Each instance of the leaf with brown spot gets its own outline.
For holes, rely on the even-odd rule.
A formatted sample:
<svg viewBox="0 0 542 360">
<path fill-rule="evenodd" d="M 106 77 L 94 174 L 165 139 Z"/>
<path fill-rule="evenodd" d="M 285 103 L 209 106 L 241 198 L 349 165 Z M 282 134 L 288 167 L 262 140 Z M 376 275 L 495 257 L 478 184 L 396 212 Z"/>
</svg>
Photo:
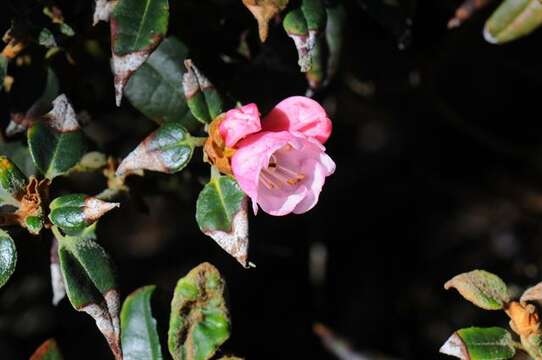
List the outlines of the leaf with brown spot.
<svg viewBox="0 0 542 360">
<path fill-rule="evenodd" d="M 59 348 L 55 339 L 51 338 L 42 343 L 31 356 L 29 360 L 62 360 L 63 358 Z"/>
<path fill-rule="evenodd" d="M 120 106 L 124 88 L 129 78 L 145 61 L 150 54 L 159 44 L 167 31 L 169 16 L 169 5 L 168 0 L 118 0 L 111 14 L 111 24 L 112 64 L 114 77 L 116 105 Z"/>
<path fill-rule="evenodd" d="M 224 282 L 218 270 L 212 265 L 208 263 L 202 263 L 177 282 L 171 305 L 171 311 L 168 335 L 168 348 L 174 360 L 207 360 L 213 357 L 217 350 L 230 337 L 230 320 L 224 297 Z"/>
<path fill-rule="evenodd" d="M 243 193 L 238 184 L 232 177 L 226 176 L 214 177 L 203 189 L 199 194 L 196 206 L 196 219 L 201 231 L 215 240 L 221 247 L 238 261 L 243 267 L 248 267 L 248 257 L 249 233 L 247 207 L 247 196 Z"/>
<path fill-rule="evenodd" d="M 497 327 L 484 328 L 472 327 L 456 331 L 445 343 L 440 349 L 441 353 L 459 358 L 463 360 L 498 360 L 511 359 L 515 354 L 515 349 L 511 334 L 507 330 Z"/>
<path fill-rule="evenodd" d="M 444 284 L 445 289 L 456 288 L 463 297 L 477 306 L 483 309 L 490 310 L 501 310 L 510 300 L 506 284 L 497 276 L 483 270 L 475 270 L 470 272 L 461 274 L 456 276 Z"/>
<path fill-rule="evenodd" d="M 259 36 L 261 41 L 265 42 L 268 36 L 269 27 L 269 23 L 271 19 L 280 13 L 280 11 L 284 10 L 288 4 L 289 0 L 242 0 L 243 3 L 252 14 L 258 22 Z"/>
<path fill-rule="evenodd" d="M 119 318 L 120 302 L 115 273 L 113 264 L 109 256 L 105 251 L 96 241 L 95 223 L 75 236 L 63 235 L 57 227 L 53 225 L 52 230 L 59 243 L 58 254 L 61 272 L 63 277 L 67 295 L 74 309 L 88 314 L 95 320 L 96 325 L 107 341 L 116 359 L 122 359 L 122 351 L 120 345 L 120 325 Z"/>
<path fill-rule="evenodd" d="M 171 174 L 176 173 L 184 169 L 191 159 L 195 147 L 201 144 L 201 140 L 191 136 L 185 128 L 178 122 L 171 121 L 165 123 L 158 129 L 145 138 L 120 164 L 116 172 L 117 176 L 122 176 L 134 171 L 143 170 L 148 170 L 161 172 Z"/>
</svg>

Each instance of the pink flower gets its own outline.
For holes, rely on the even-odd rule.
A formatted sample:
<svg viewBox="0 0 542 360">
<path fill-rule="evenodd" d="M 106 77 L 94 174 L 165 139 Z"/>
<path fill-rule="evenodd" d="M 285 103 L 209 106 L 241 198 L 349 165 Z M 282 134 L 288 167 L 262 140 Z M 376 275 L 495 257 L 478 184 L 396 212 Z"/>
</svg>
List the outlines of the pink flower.
<svg viewBox="0 0 542 360">
<path fill-rule="evenodd" d="M 254 212 L 256 213 L 259 205 L 263 211 L 276 216 L 285 215 L 292 212 L 296 214 L 303 213 L 313 208 L 317 202 L 326 178 L 335 171 L 335 163 L 325 152 L 325 148 L 317 141 L 300 133 L 285 131 L 275 132 L 263 131 L 248 136 L 236 145 L 237 149 L 232 159 L 232 167 L 233 173 L 242 190 L 251 198 Z"/>
<path fill-rule="evenodd" d="M 233 154 L 231 161 L 231 170 L 243 191 L 251 198 L 254 212 L 260 207 L 269 214 L 278 216 L 293 213 L 299 214 L 308 211 L 316 205 L 326 177 L 335 171 L 335 163 L 326 153 L 323 145 L 330 136 L 332 128 L 331 122 L 323 108 L 315 101 L 305 97 L 295 96 L 283 100 L 270 112 L 261 125 L 259 112 L 256 104 L 250 104 L 228 111 L 218 125 L 219 135 L 225 145 Z"/>
<path fill-rule="evenodd" d="M 226 146 L 231 148 L 240 140 L 246 137 L 247 135 L 258 132 L 261 130 L 259 109 L 258 111 L 257 105 L 252 103 L 241 107 L 230 110 L 227 112 L 225 117 L 220 124 L 219 129 L 221 137 L 224 139 Z"/>
<path fill-rule="evenodd" d="M 325 143 L 331 134 L 332 128 L 332 124 L 325 111 L 317 102 L 309 98 L 300 96 L 294 96 L 281 101 L 265 118 L 263 124 L 263 130 L 272 131 L 280 131 L 284 130 L 303 133 L 305 136 L 314 138 L 321 143 Z"/>
</svg>

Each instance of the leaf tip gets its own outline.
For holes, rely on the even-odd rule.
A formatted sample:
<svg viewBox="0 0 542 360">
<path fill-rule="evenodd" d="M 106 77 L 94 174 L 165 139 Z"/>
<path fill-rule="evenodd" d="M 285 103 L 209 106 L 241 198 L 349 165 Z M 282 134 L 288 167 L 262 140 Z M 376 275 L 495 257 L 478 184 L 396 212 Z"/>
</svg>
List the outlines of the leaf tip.
<svg viewBox="0 0 542 360">
<path fill-rule="evenodd" d="M 439 350 L 440 353 L 456 357 L 460 359 L 467 360 L 469 359 L 468 351 L 463 341 L 456 332 L 455 334 L 454 332 L 442 346 Z"/>
</svg>

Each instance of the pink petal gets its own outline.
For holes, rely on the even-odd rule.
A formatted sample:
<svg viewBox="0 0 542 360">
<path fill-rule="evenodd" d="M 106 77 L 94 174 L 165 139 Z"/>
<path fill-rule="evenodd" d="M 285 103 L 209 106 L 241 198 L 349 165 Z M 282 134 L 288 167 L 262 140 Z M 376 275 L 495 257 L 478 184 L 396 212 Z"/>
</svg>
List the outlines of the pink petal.
<svg viewBox="0 0 542 360">
<path fill-rule="evenodd" d="M 234 147 L 236 143 L 247 136 L 247 135 L 255 133 L 261 130 L 260 115 L 256 104 L 252 103 L 241 107 L 229 110 L 224 119 L 220 124 L 219 128 L 220 134 L 224 140 L 227 147 Z"/>
<path fill-rule="evenodd" d="M 272 131 L 284 131 L 299 132 L 308 137 L 316 138 L 320 143 L 325 143 L 331 134 L 332 128 L 332 124 L 325 111 L 317 102 L 309 98 L 300 96 L 294 96 L 281 101 L 266 117 L 263 122 L 263 130 Z"/>
<path fill-rule="evenodd" d="M 291 145 L 295 148 L 299 148 L 302 146 L 299 138 L 287 132 L 261 132 L 249 136 L 237 144 L 237 150 L 233 156 L 231 163 L 233 173 L 241 188 L 251 199 L 253 203 L 253 208 L 256 208 L 254 203 L 258 203 L 258 196 L 260 171 L 268 166 L 271 155 L 276 151 L 287 144 Z"/>
<path fill-rule="evenodd" d="M 267 189 L 264 185 L 260 185 L 258 200 L 258 203 L 262 210 L 271 215 L 278 216 L 282 216 L 291 213 L 306 196 L 308 191 L 305 186 L 297 186 L 291 191 L 286 192 Z"/>
</svg>

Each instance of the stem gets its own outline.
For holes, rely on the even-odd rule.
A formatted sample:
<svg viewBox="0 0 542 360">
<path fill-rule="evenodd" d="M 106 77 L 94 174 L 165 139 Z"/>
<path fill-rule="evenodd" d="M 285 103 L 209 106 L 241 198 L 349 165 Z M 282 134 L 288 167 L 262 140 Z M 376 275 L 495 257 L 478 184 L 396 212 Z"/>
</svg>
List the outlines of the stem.
<svg viewBox="0 0 542 360">
<path fill-rule="evenodd" d="M 514 348 L 524 351 L 526 351 L 525 347 L 521 343 L 516 341 L 512 341 L 512 346 L 513 344 Z"/>
<path fill-rule="evenodd" d="M 52 231 L 54 236 L 59 242 L 64 239 L 64 237 L 61 233 L 57 226 L 55 225 L 54 224 L 51 228 L 51 232 Z"/>
<path fill-rule="evenodd" d="M 191 144 L 195 147 L 203 146 L 207 140 L 209 138 L 207 137 L 197 137 L 191 136 L 190 141 Z"/>
</svg>

